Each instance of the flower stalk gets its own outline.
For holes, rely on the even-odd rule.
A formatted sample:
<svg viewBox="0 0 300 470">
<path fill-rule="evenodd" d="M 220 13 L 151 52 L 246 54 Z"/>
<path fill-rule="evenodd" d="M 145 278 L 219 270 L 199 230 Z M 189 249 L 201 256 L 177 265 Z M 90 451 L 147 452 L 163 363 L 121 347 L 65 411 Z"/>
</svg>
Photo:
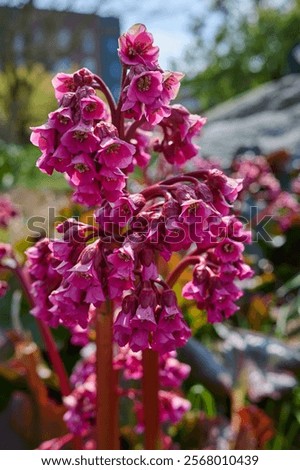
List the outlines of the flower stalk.
<svg viewBox="0 0 300 470">
<path fill-rule="evenodd" d="M 159 419 L 159 399 L 158 395 L 159 391 L 159 356 L 157 352 L 152 350 L 145 350 L 143 353 L 143 378 L 142 383 L 143 403 L 144 423 L 145 427 L 144 440 L 144 448 L 147 450 L 155 450 L 160 448 L 159 437 L 160 432 Z"/>
<path fill-rule="evenodd" d="M 50 329 L 43 320 L 37 318 L 37 323 L 46 348 L 49 358 L 52 367 L 58 378 L 60 389 L 63 396 L 67 396 L 71 393 L 71 389 L 67 373 L 61 358 L 57 349 L 57 347 L 52 335 Z M 29 277 L 24 269 L 18 266 L 14 271 L 20 283 L 27 298 L 29 304 L 31 308 L 34 306 L 34 301 L 31 294 L 30 289 L 30 284 Z"/>
<path fill-rule="evenodd" d="M 112 305 L 111 302 L 107 302 L 103 307 L 97 309 L 96 314 L 96 337 L 97 355 L 96 359 L 97 381 L 97 400 L 96 423 L 96 437 L 97 449 L 102 450 L 115 450 L 119 448 L 118 404 L 117 376 L 113 369 L 113 346 L 112 329 L 113 317 L 111 309 Z"/>
</svg>

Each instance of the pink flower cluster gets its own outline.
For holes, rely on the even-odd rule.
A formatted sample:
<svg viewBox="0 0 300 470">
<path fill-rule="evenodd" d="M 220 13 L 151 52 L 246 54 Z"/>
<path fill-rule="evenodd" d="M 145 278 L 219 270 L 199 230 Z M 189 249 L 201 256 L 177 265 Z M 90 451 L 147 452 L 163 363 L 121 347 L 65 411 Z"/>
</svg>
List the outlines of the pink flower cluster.
<svg viewBox="0 0 300 470">
<path fill-rule="evenodd" d="M 210 323 L 220 322 L 234 314 L 239 309 L 235 303 L 243 294 L 241 289 L 236 286 L 236 279 L 243 280 L 253 275 L 251 268 L 240 260 L 240 242 L 227 239 L 221 244 L 215 250 L 211 249 L 200 257 L 200 262 L 194 268 L 193 275 L 193 279 L 184 286 L 182 294 L 185 298 L 196 301 L 198 308 L 207 311 L 207 318 Z"/>
<path fill-rule="evenodd" d="M 63 289 L 62 285 L 63 281 L 62 271 L 64 270 L 62 259 L 59 255 L 64 241 L 51 241 L 46 238 L 38 242 L 26 251 L 27 259 L 26 266 L 30 275 L 31 281 L 31 294 L 34 302 L 34 306 L 31 310 L 31 314 L 53 327 L 63 324 L 69 327 L 71 334 L 71 342 L 76 345 L 83 346 L 88 343 L 88 332 L 86 322 L 84 322 L 84 329 L 80 324 L 79 320 L 72 322 L 67 314 L 65 316 L 59 314 L 59 303 L 54 300 L 58 297 L 57 291 L 61 292 Z M 94 315 L 94 309 L 90 305 L 85 312 L 91 326 Z M 69 229 L 83 228 L 84 226 L 73 221 L 69 221 L 67 225 Z M 84 248 L 78 243 L 74 243 L 73 245 L 69 244 L 70 249 L 78 253 Z M 64 300 L 67 306 L 68 300 L 67 295 Z M 71 292 L 69 297 L 75 300 Z M 76 230 L 72 230 L 79 236 Z M 67 244 L 63 246 L 67 248 Z"/>
<path fill-rule="evenodd" d="M 0 196 L 0 228 L 5 229 L 7 228 L 12 218 L 16 217 L 18 215 L 18 211 L 17 210 L 8 197 L 4 196 Z"/>
<path fill-rule="evenodd" d="M 0 270 L 3 269 L 7 269 L 14 268 L 16 264 L 11 245 L 4 243 L 0 243 Z M 8 289 L 8 285 L 6 281 L 4 280 L 0 280 L 0 298 L 4 296 L 5 296 L 6 293 Z"/>
<path fill-rule="evenodd" d="M 296 196 L 297 192 L 297 185 L 295 185 L 295 179 L 291 189 L 295 194 L 283 190 L 280 182 L 276 177 L 271 168 L 266 158 L 262 156 L 256 156 L 250 159 L 244 158 L 237 160 L 233 163 L 234 176 L 238 178 L 243 178 L 243 190 L 238 197 L 242 201 L 252 198 L 259 202 L 261 209 L 268 207 L 268 214 L 272 215 L 272 219 L 277 222 L 282 231 L 286 231 L 292 225 L 299 215 L 300 211 L 300 205 Z"/>
<path fill-rule="evenodd" d="M 59 322 L 54 320 L 51 310 L 52 305 L 49 299 L 49 296 L 54 289 L 58 286 L 61 280 L 61 276 L 56 270 L 57 264 L 58 264 L 54 258 L 50 249 L 50 240 L 46 238 L 38 242 L 26 251 L 27 259 L 27 266 L 31 279 L 31 292 L 34 302 L 34 306 L 31 310 L 32 315 L 46 322 L 51 326 L 57 326 Z"/>
<path fill-rule="evenodd" d="M 240 195 L 241 198 L 245 193 L 249 193 L 256 199 L 262 199 L 268 201 L 273 201 L 281 191 L 280 183 L 274 175 L 265 157 L 261 156 L 255 156 L 255 158 L 241 158 L 234 161 L 232 167 L 234 177 L 243 179 L 243 191 Z"/>
<path fill-rule="evenodd" d="M 84 205 L 91 206 L 98 204 L 104 199 L 112 202 L 117 200 L 125 186 L 126 176 L 123 170 L 131 165 L 135 147 L 129 143 L 119 138 L 118 130 L 109 120 L 109 111 L 105 102 L 97 96 L 96 91 L 99 87 L 94 75 L 88 69 L 82 69 L 72 75 L 60 73 L 52 80 L 60 107 L 55 111 L 49 114 L 48 122 L 44 125 L 32 129 L 31 142 L 40 148 L 42 154 L 37 163 L 38 167 L 45 173 L 52 174 L 53 170 L 66 174 L 69 183 L 75 188 L 74 201 Z"/>
<path fill-rule="evenodd" d="M 59 108 L 49 114 L 47 123 L 41 126 L 32 128 L 31 142 L 41 150 L 42 154 L 37 163 L 40 170 L 51 175 L 54 170 L 64 173 L 69 183 L 75 190 L 73 197 L 75 202 L 88 206 L 98 205 L 104 200 L 114 203 L 126 193 L 126 184 L 127 174 L 134 170 L 135 165 L 146 166 L 151 158 L 151 149 L 155 149 L 162 153 L 170 163 L 181 164 L 197 154 L 199 148 L 192 143 L 192 138 L 198 134 L 205 122 L 204 118 L 190 114 L 186 109 L 180 106 L 171 107 L 169 102 L 176 97 L 183 74 L 176 72 L 163 71 L 158 65 L 158 48 L 153 45 L 153 38 L 143 25 L 136 25 L 120 38 L 119 56 L 123 64 L 124 77 L 120 99 L 117 108 L 108 89 L 101 79 L 87 69 L 82 69 L 72 74 L 59 73 L 52 81 L 59 104 Z M 160 143 L 151 142 L 147 131 L 160 123 L 165 137 Z M 104 93 L 107 103 L 96 94 L 97 89 Z"/>
<path fill-rule="evenodd" d="M 176 279 L 164 280 L 158 271 L 158 261 L 161 256 L 167 263 L 175 251 L 190 250 L 191 264 L 196 265 L 194 280 L 183 289 L 186 297 L 194 299 L 200 307 L 207 309 L 209 321 L 219 321 L 232 315 L 237 308 L 235 302 L 241 294 L 234 282 L 250 274 L 242 260 L 244 245 L 250 238 L 234 216 L 230 215 L 232 206 L 242 188 L 242 180 L 229 178 L 219 169 L 208 168 L 174 177 L 148 187 L 136 194 L 129 194 L 126 185 L 127 175 L 138 165 L 145 167 L 149 163 L 151 148 L 162 154 L 169 163 L 181 165 L 195 156 L 199 150 L 193 141 L 205 123 L 205 119 L 191 114 L 181 105 L 170 106 L 178 91 L 182 74 L 163 71 L 158 64 L 158 48 L 153 45 L 153 38 L 143 25 L 136 25 L 119 39 L 119 56 L 123 67 L 121 95 L 117 105 L 101 79 L 84 68 L 71 75 L 58 73 L 53 82 L 60 108 L 49 115 L 48 123 L 33 130 L 31 141 L 43 151 L 38 163 L 41 170 L 51 174 L 54 169 L 66 174 L 70 184 L 76 188 L 74 195 L 76 201 L 89 206 L 96 205 L 94 224 L 89 226 L 71 219 L 57 227 L 62 239 L 42 242 L 28 251 L 30 272 L 33 280 L 34 314 L 52 326 L 63 325 L 71 330 L 73 342 L 84 343 L 88 340 L 88 329 L 92 319 L 92 311 L 107 300 L 113 301 L 114 309 L 117 313 L 114 323 L 114 338 L 120 347 L 128 346 L 132 351 L 137 352 L 151 348 L 163 354 L 185 345 L 191 333 L 184 319 L 172 287 Z M 157 123 L 163 133 L 152 142 L 150 132 Z M 205 289 L 200 281 L 200 271 L 204 273 Z M 105 103 L 96 93 L 99 89 L 105 97 Z"/>
<path fill-rule="evenodd" d="M 285 191 L 282 191 L 273 202 L 269 205 L 269 210 L 272 215 L 273 219 L 277 222 L 283 232 L 289 229 L 297 219 L 299 223 L 300 205 L 298 199 L 295 195 Z"/>
<path fill-rule="evenodd" d="M 153 37 L 146 29 L 144 25 L 137 24 L 121 37 L 119 41 L 119 56 L 121 61 L 129 71 L 123 85 L 122 96 L 122 106 L 121 110 L 126 113 L 127 117 L 137 120 L 145 119 L 151 125 L 158 124 L 163 118 L 170 115 L 169 102 L 175 98 L 178 92 L 183 74 L 176 72 L 163 71 L 158 64 L 158 59 L 159 49 L 153 45 Z"/>
<path fill-rule="evenodd" d="M 174 350 L 184 345 L 190 336 L 190 330 L 185 322 L 174 292 L 158 273 L 156 262 L 157 255 L 169 260 L 173 252 L 194 247 L 193 264 L 200 264 L 195 271 L 194 281 L 185 287 L 183 295 L 196 301 L 200 307 L 207 309 L 209 322 L 221 321 L 232 315 L 237 308 L 234 302 L 240 297 L 241 292 L 235 285 L 236 280 L 249 276 L 251 272 L 242 261 L 244 246 L 250 239 L 250 234 L 244 231 L 241 223 L 233 216 L 229 216 L 230 204 L 236 199 L 241 186 L 240 181 L 228 178 L 219 170 L 203 170 L 190 175 L 177 177 L 145 189 L 142 193 L 123 197 L 112 207 L 106 202 L 95 212 L 97 225 L 89 226 L 71 219 L 57 227 L 64 238 L 47 243 L 48 253 L 43 253 L 34 260 L 35 249 L 30 249 L 31 273 L 36 277 L 34 263 L 46 278 L 33 285 L 33 295 L 40 308 L 34 310 L 34 314 L 45 320 L 52 326 L 62 324 L 75 332 L 78 327 L 85 330 L 90 322 L 90 306 L 99 307 L 107 299 L 113 300 L 119 311 L 114 323 L 114 340 L 122 347 L 127 345 L 135 352 L 151 348 L 162 353 Z M 207 286 L 202 294 L 203 287 L 200 283 L 200 271 L 204 273 Z M 47 271 L 51 265 L 48 254 L 56 270 L 54 286 L 52 271 Z M 44 285 L 47 289 L 38 295 L 39 289 Z M 39 266 L 47 263 L 43 270 Z M 84 342 L 86 337 L 83 331 Z"/>
<path fill-rule="evenodd" d="M 186 108 L 181 105 L 175 105 L 171 107 L 171 112 L 169 116 L 161 121 L 160 125 L 162 132 L 162 137 L 157 139 L 154 144 L 154 150 L 163 154 L 165 158 L 169 163 L 174 164 L 181 165 L 192 158 L 197 155 L 199 151 L 199 147 L 193 143 L 193 138 L 199 135 L 202 128 L 206 122 L 206 118 L 201 117 L 197 115 L 191 115 Z"/>
<path fill-rule="evenodd" d="M 135 352 L 151 348 L 162 353 L 173 350 L 184 345 L 190 336 L 190 330 L 183 319 L 183 315 L 178 306 L 175 293 L 171 289 L 165 290 L 161 293 L 157 292 L 150 285 L 141 289 L 139 295 L 131 294 L 124 297 L 121 310 L 114 324 L 114 340 L 121 346 L 129 345 L 131 350 Z"/>
<path fill-rule="evenodd" d="M 11 245 L 6 243 L 0 243 L 0 268 L 3 268 L 10 267 L 10 260 L 14 259 L 13 251 Z"/>
<path fill-rule="evenodd" d="M 294 193 L 299 196 L 300 196 L 300 175 L 297 176 L 297 177 L 292 180 L 291 188 L 293 192 Z"/>
<path fill-rule="evenodd" d="M 96 361 L 95 354 L 93 353 L 77 364 L 71 376 L 71 381 L 73 388 L 72 394 L 65 398 L 64 402 L 67 408 L 64 418 L 69 429 L 72 433 L 84 435 L 91 432 L 95 423 L 96 409 L 96 372 L 95 374 Z M 190 367 L 178 361 L 176 357 L 176 352 L 161 354 L 159 361 L 159 378 L 161 390 L 159 392 L 160 422 L 164 424 L 174 424 L 179 422 L 183 416 L 190 408 L 190 402 L 182 397 L 177 391 L 188 376 L 190 372 Z M 141 398 L 140 381 L 143 374 L 141 353 L 133 353 L 129 348 L 121 348 L 114 360 L 114 368 L 122 373 L 122 389 L 120 389 L 120 394 L 134 401 L 134 405 L 133 410 L 136 416 L 137 422 L 136 428 L 137 432 L 142 433 L 144 428 Z"/>
</svg>

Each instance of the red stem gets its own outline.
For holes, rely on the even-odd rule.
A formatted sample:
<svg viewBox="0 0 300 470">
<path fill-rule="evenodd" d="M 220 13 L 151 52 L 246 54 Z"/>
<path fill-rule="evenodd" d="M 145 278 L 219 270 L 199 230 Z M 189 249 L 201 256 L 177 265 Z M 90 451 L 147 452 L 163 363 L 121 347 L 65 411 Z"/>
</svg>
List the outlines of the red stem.
<svg viewBox="0 0 300 470">
<path fill-rule="evenodd" d="M 171 187 L 177 183 L 183 182 L 185 181 L 197 184 L 198 182 L 197 178 L 191 175 L 196 174 L 194 175 L 199 174 L 199 176 L 201 172 L 199 171 L 200 172 L 191 173 L 167 179 L 150 186 L 146 188 L 142 191 L 141 192 L 144 196 L 148 198 L 152 197 L 152 192 L 156 192 L 159 189 L 164 189 L 165 191 L 169 191 L 173 189 L 176 189 L 176 187 L 177 186 Z M 129 132 L 131 128 L 127 131 Z M 131 126 L 134 126 L 135 122 L 134 124 Z M 147 196 L 144 195 L 146 194 Z"/>
<path fill-rule="evenodd" d="M 159 356 L 157 352 L 152 350 L 145 350 L 142 357 L 143 363 L 143 376 L 142 383 L 143 405 L 145 432 L 144 448 L 147 450 L 152 450 L 159 449 L 159 434 L 160 430 L 159 425 L 159 399 L 158 395 L 159 391 Z"/>
<path fill-rule="evenodd" d="M 144 118 L 142 118 L 142 119 L 138 121 L 134 121 L 128 129 L 125 136 L 127 141 L 130 142 L 131 139 L 134 138 L 135 134 L 137 129 L 146 122 Z"/>
<path fill-rule="evenodd" d="M 118 130 L 120 138 L 124 140 L 124 115 L 121 110 L 123 101 L 122 100 L 122 92 L 124 87 L 125 87 L 127 76 L 127 72 L 128 68 L 126 65 L 122 65 L 121 83 L 120 86 L 120 94 L 117 106 L 116 107 L 115 117 L 115 121 L 114 123 Z"/>
<path fill-rule="evenodd" d="M 100 91 L 102 91 L 106 98 L 111 111 L 111 115 L 113 124 L 115 124 L 116 116 L 116 103 L 112 94 L 110 90 L 107 86 L 105 82 L 98 76 L 94 75 L 95 80 L 99 86 Z"/>
<path fill-rule="evenodd" d="M 48 326 L 41 320 L 37 318 L 37 323 L 43 339 L 48 355 L 54 371 L 58 378 L 61 392 L 63 396 L 68 396 L 71 392 L 71 388 L 67 374 L 63 363 L 60 356 L 55 342 L 53 338 L 50 330 Z M 34 301 L 30 292 L 30 282 L 29 277 L 26 271 L 19 266 L 14 270 L 14 271 L 20 282 L 22 286 L 24 292 L 28 300 L 30 307 L 34 307 Z"/>
<path fill-rule="evenodd" d="M 184 270 L 190 265 L 194 265 L 198 263 L 199 263 L 199 256 L 189 256 L 185 258 L 177 265 L 177 266 L 169 275 L 166 280 L 166 283 L 170 286 L 168 287 L 173 287 L 173 286 L 176 282 Z"/>
<path fill-rule="evenodd" d="M 146 199 L 152 199 L 158 197 L 163 197 L 166 199 L 168 199 L 168 194 L 166 190 L 158 185 L 154 185 L 141 191 L 141 193 L 145 198 Z"/>
<path fill-rule="evenodd" d="M 97 355 L 97 399 L 96 422 L 96 441 L 98 450 L 110 450 L 119 449 L 118 407 L 118 403 L 117 376 L 113 369 L 113 351 L 112 347 L 113 343 L 112 331 L 113 315 L 111 309 L 111 302 L 107 301 L 107 305 L 97 309 L 96 314 L 96 333 Z"/>
</svg>

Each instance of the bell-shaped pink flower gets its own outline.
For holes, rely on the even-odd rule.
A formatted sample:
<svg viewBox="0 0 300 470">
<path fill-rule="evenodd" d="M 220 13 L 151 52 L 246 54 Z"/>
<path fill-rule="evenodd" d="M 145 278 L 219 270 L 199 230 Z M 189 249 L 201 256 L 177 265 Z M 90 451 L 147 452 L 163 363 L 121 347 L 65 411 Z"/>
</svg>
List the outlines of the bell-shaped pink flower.
<svg viewBox="0 0 300 470">
<path fill-rule="evenodd" d="M 136 296 L 133 293 L 124 297 L 122 304 L 122 308 L 116 319 L 114 323 L 114 339 L 121 347 L 126 345 L 129 341 L 132 335 L 132 331 L 131 320 L 135 314 L 138 303 Z"/>
<path fill-rule="evenodd" d="M 96 95 L 90 95 L 90 96 L 82 98 L 80 101 L 81 118 L 86 121 L 106 119 L 107 117 L 106 104 Z"/>
<path fill-rule="evenodd" d="M 98 152 L 96 156 L 96 160 L 106 165 L 106 167 L 113 169 L 118 167 L 119 168 L 125 168 L 131 164 L 135 148 L 134 146 L 116 137 L 108 139 L 105 139 L 104 143 L 100 144 L 101 148 Z"/>
<path fill-rule="evenodd" d="M 75 126 L 70 129 L 65 133 L 61 139 L 61 143 L 71 152 L 75 154 L 83 152 L 88 154 L 96 150 L 99 143 L 99 138 L 94 134 L 94 130 L 92 126 L 80 122 Z"/>
<path fill-rule="evenodd" d="M 163 76 L 161 72 L 157 71 L 146 71 L 136 75 L 135 75 L 131 81 L 127 91 L 127 98 L 129 102 L 133 103 L 138 102 L 143 103 L 149 105 L 153 104 L 157 98 L 161 96 L 163 88 L 162 84 Z"/>
<path fill-rule="evenodd" d="M 143 24 L 136 24 L 129 29 L 127 33 L 123 34 L 119 39 L 119 46 L 118 53 L 121 61 L 127 65 L 134 65 L 143 64 L 149 66 L 155 65 L 158 59 L 159 48 L 153 45 L 153 39 L 152 34 L 149 33 Z"/>
<path fill-rule="evenodd" d="M 240 258 L 240 256 L 244 249 L 244 245 L 242 243 L 238 242 L 229 239 L 225 239 L 220 243 L 218 244 L 215 250 L 215 254 L 220 258 L 223 263 L 231 262 L 236 261 Z"/>
</svg>

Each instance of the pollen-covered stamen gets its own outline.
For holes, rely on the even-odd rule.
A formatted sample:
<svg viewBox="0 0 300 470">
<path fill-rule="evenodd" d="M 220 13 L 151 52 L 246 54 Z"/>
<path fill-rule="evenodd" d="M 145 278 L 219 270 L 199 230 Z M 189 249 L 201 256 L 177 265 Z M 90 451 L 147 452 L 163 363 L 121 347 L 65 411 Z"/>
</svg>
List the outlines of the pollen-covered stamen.
<svg viewBox="0 0 300 470">
<path fill-rule="evenodd" d="M 136 54 L 136 48 L 135 48 L 131 46 L 128 47 L 128 51 L 127 53 L 129 57 L 134 57 Z"/>
<path fill-rule="evenodd" d="M 106 153 L 110 154 L 114 153 L 118 153 L 118 152 L 120 148 L 120 144 L 115 143 L 109 146 L 105 149 Z"/>
<path fill-rule="evenodd" d="M 81 142 L 82 142 L 88 138 L 88 134 L 87 133 L 83 131 L 78 130 L 73 133 L 73 138 Z"/>
<path fill-rule="evenodd" d="M 120 212 L 122 215 L 126 215 L 131 214 L 131 211 L 129 206 L 127 205 L 123 205 L 120 210 Z"/>
<path fill-rule="evenodd" d="M 65 85 L 69 91 L 69 92 L 73 92 L 76 91 L 76 86 L 73 81 L 72 79 L 68 79 L 70 80 L 66 80 L 64 84 L 65 84 Z"/>
<path fill-rule="evenodd" d="M 147 75 L 144 76 L 139 78 L 139 79 L 137 83 L 137 87 L 139 91 L 149 91 L 151 84 L 151 76 Z"/>
<path fill-rule="evenodd" d="M 93 112 L 95 111 L 97 107 L 96 103 L 90 103 L 86 106 L 85 106 L 84 110 L 88 112 Z"/>
<path fill-rule="evenodd" d="M 77 275 L 82 278 L 88 280 L 92 278 L 92 275 L 87 273 L 79 272 L 78 271 Z"/>
<path fill-rule="evenodd" d="M 69 123 L 70 120 L 71 119 L 63 115 L 59 115 L 58 118 L 58 119 L 60 123 L 65 125 Z"/>
<path fill-rule="evenodd" d="M 234 250 L 234 245 L 230 243 L 226 243 L 225 245 L 224 243 L 223 250 L 227 253 L 232 253 Z"/>
<path fill-rule="evenodd" d="M 125 253 L 121 252 L 118 252 L 118 256 L 122 261 L 129 262 L 131 259 L 131 257 Z"/>
<path fill-rule="evenodd" d="M 188 208 L 189 215 L 190 214 L 195 214 L 198 208 L 199 204 L 196 202 L 194 203 L 192 203 Z"/>
<path fill-rule="evenodd" d="M 75 164 L 74 167 L 77 170 L 81 173 L 83 173 L 89 170 L 89 167 L 86 165 L 82 163 L 77 163 L 79 164 Z"/>
</svg>

